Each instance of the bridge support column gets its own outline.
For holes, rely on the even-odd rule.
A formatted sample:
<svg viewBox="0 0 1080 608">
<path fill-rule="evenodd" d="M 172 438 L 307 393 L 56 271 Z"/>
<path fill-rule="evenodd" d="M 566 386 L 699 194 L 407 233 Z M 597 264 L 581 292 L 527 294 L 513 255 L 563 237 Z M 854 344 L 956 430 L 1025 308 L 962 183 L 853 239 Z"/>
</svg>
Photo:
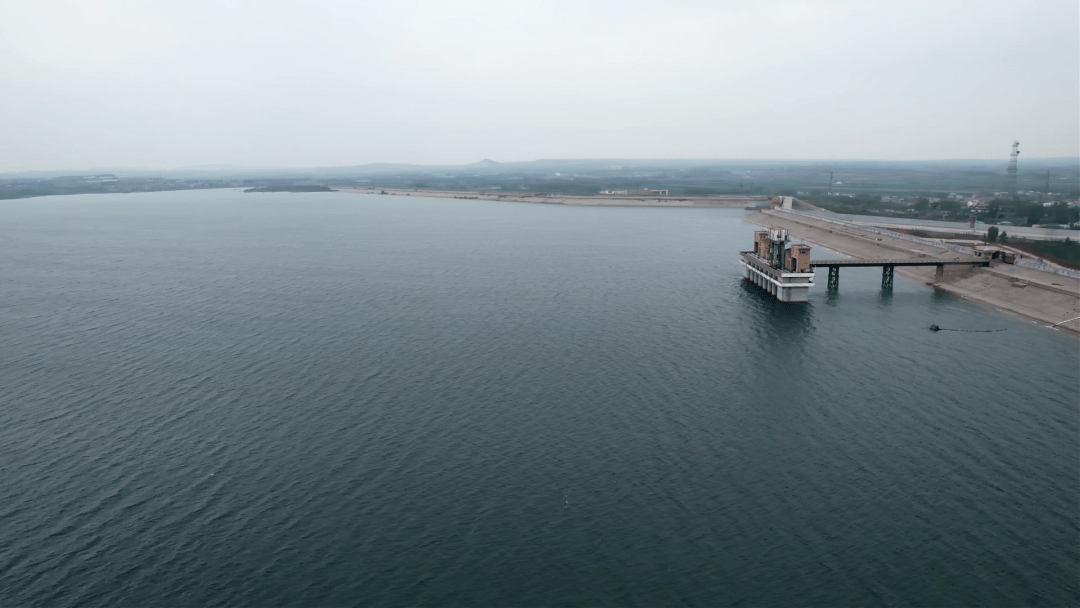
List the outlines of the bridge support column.
<svg viewBox="0 0 1080 608">
<path fill-rule="evenodd" d="M 894 266 L 884 264 L 882 272 L 882 277 L 881 288 L 887 290 L 893 288 L 894 272 Z"/>
<path fill-rule="evenodd" d="M 839 272 L 840 268 L 836 266 L 828 266 L 828 279 L 827 288 L 832 290 L 833 289 L 838 289 L 839 285 Z"/>
<path fill-rule="evenodd" d="M 939 263 L 936 267 L 935 278 L 935 282 L 943 280 L 944 275 L 944 265 Z"/>
</svg>

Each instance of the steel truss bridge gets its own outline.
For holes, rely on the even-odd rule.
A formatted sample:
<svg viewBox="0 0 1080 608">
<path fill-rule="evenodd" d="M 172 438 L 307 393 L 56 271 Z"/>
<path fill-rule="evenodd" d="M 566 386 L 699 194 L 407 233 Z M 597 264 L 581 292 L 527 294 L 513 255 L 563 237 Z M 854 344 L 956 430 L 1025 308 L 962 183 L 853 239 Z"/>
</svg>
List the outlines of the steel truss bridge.
<svg viewBox="0 0 1080 608">
<path fill-rule="evenodd" d="M 989 260 L 954 260 L 910 259 L 871 259 L 855 260 L 851 259 L 835 260 L 814 260 L 810 262 L 811 267 L 828 267 L 828 289 L 839 289 L 839 271 L 841 267 L 882 267 L 882 289 L 889 289 L 893 288 L 894 270 L 896 266 L 937 266 L 936 277 L 940 279 L 943 275 L 945 266 L 990 266 Z"/>
</svg>

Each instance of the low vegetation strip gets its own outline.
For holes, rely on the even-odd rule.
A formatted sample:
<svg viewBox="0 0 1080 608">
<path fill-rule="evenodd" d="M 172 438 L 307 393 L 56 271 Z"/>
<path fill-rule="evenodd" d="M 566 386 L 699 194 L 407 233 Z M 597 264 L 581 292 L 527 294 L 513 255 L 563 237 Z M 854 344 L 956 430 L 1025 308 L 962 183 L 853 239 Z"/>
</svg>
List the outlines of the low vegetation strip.
<svg viewBox="0 0 1080 608">
<path fill-rule="evenodd" d="M 273 185 L 247 189 L 243 192 L 289 192 L 294 193 L 317 192 L 333 192 L 338 191 L 323 185 Z"/>
</svg>

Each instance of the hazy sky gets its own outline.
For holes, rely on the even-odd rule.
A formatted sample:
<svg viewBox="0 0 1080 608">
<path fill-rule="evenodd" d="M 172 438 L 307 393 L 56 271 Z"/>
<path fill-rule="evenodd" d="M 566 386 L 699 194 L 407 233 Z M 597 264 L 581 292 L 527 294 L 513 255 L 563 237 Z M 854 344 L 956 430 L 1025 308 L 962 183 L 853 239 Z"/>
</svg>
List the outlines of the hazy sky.
<svg viewBox="0 0 1080 608">
<path fill-rule="evenodd" d="M 1022 157 L 1080 155 L 1080 4 L 1076 0 L 880 2 L 855 1 L 561 2 L 417 2 L 141 1 L 55 3 L 38 0 L 0 0 L 0 171 L 121 167 L 165 168 L 210 164 L 274 167 L 334 166 L 376 162 L 455 163 L 589 157 L 879 159 L 1006 158 L 1013 138 L 1021 140 Z"/>
</svg>

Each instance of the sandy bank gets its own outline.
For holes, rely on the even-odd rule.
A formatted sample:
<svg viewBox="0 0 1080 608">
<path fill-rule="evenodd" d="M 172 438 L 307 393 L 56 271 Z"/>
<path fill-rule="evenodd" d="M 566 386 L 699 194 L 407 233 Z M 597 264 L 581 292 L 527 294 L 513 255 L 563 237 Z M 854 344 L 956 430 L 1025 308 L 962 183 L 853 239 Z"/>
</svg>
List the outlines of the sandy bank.
<svg viewBox="0 0 1080 608">
<path fill-rule="evenodd" d="M 379 194 L 384 191 L 388 195 L 485 200 L 580 206 L 689 207 L 731 207 L 740 208 L 753 204 L 761 205 L 770 199 L 764 196 L 721 195 L 713 196 L 677 196 L 649 197 L 564 195 L 519 192 L 441 190 L 401 188 L 366 188 L 350 186 L 331 186 L 342 191 L 367 194 Z"/>
<path fill-rule="evenodd" d="M 953 294 L 1022 316 L 1048 326 L 1080 316 L 1080 280 L 1029 268 L 997 263 L 994 267 L 946 270 L 945 276 L 935 281 L 935 267 L 917 268 L 897 268 L 896 273 Z M 924 256 L 946 260 L 964 257 L 958 253 L 904 240 L 837 225 L 775 210 L 769 210 L 744 218 L 747 222 L 761 226 L 774 226 L 786 228 L 796 238 L 809 244 L 824 247 L 855 258 L 874 259 Z M 1080 320 L 1072 320 L 1057 327 L 1080 337 Z M 811 254 L 816 260 L 823 257 L 821 253 Z"/>
</svg>

